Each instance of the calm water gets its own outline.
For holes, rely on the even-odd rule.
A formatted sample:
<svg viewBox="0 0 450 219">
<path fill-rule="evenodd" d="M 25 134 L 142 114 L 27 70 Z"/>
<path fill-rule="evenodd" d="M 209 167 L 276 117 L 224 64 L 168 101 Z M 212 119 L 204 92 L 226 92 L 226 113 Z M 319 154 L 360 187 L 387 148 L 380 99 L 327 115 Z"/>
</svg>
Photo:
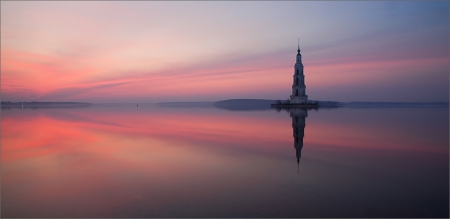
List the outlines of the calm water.
<svg viewBox="0 0 450 219">
<path fill-rule="evenodd" d="M 255 111 L 231 111 L 214 108 L 177 108 L 149 106 L 124 105 L 66 109 L 19 109 L 1 110 L 1 217 L 266 217 L 449 217 L 449 108 L 375 108 L 355 109 L 350 108 L 286 111 L 265 110 Z"/>
</svg>

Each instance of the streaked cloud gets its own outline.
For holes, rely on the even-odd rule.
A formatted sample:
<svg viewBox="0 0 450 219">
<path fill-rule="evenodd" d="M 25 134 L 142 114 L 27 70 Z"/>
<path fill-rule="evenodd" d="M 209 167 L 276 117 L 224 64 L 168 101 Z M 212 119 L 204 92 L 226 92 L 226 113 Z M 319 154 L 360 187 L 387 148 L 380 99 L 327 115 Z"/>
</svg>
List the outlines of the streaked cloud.
<svg viewBox="0 0 450 219">
<path fill-rule="evenodd" d="M 393 93 L 385 101 L 448 101 L 449 41 L 448 2 L 2 2 L 1 12 L 1 93 L 4 100 L 19 101 L 41 100 L 50 101 L 139 102 L 215 100 L 233 98 L 262 98 L 285 99 L 290 94 L 297 36 L 301 36 L 301 46 L 306 77 L 307 93 L 311 99 L 337 100 L 344 101 L 358 100 L 381 101 L 386 94 Z"/>
</svg>

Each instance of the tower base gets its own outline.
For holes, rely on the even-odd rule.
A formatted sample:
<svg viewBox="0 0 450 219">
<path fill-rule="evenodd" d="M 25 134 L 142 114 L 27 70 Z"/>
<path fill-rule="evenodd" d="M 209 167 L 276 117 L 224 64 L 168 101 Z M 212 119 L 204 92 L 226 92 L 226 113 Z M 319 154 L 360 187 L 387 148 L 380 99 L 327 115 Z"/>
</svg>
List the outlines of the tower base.
<svg viewBox="0 0 450 219">
<path fill-rule="evenodd" d="M 290 98 L 290 103 L 293 104 L 300 104 L 307 103 L 308 101 L 308 97 L 307 95 L 299 96 L 295 96 L 291 95 Z"/>
</svg>

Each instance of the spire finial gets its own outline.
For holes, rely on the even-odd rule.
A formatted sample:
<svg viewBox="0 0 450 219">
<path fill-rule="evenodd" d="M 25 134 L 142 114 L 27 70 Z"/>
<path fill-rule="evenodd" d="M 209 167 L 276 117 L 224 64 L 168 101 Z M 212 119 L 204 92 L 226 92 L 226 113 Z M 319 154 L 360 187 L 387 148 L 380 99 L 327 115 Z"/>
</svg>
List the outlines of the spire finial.
<svg viewBox="0 0 450 219">
<path fill-rule="evenodd" d="M 300 37 L 298 37 L 298 51 L 297 49 L 299 55 L 300 52 L 299 45 L 299 41 Z"/>
</svg>

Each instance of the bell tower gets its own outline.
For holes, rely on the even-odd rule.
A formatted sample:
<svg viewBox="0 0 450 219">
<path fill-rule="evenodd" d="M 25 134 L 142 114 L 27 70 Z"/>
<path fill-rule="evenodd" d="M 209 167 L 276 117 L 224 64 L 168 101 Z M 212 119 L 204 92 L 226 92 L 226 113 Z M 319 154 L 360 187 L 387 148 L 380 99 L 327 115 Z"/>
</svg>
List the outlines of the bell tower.
<svg viewBox="0 0 450 219">
<path fill-rule="evenodd" d="M 290 103 L 293 104 L 299 104 L 306 103 L 308 97 L 305 92 L 306 87 L 305 84 L 303 69 L 304 69 L 302 62 L 299 46 L 299 40 L 298 42 L 298 48 L 296 58 L 296 62 L 294 66 L 293 84 L 292 87 L 292 95 L 290 95 Z"/>
</svg>

